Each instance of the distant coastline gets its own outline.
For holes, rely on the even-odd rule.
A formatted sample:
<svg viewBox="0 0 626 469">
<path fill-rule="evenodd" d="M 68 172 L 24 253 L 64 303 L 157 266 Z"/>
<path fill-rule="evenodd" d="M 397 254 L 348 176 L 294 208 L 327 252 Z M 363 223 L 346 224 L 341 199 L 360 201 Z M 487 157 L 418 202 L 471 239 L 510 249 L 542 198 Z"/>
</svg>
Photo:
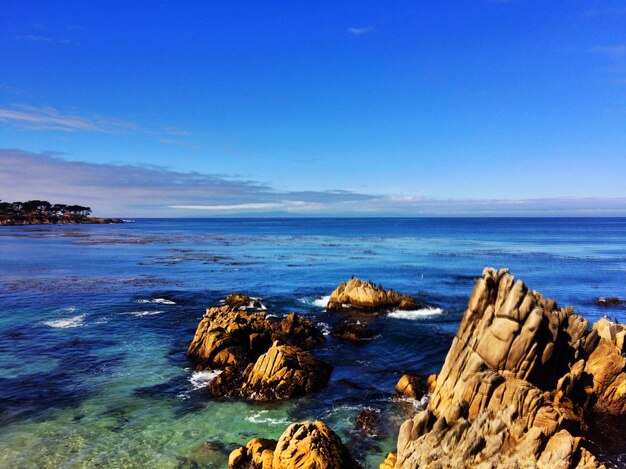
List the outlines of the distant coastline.
<svg viewBox="0 0 626 469">
<path fill-rule="evenodd" d="M 0 201 L 0 226 L 14 226 L 29 225 L 52 224 L 100 224 L 123 223 L 123 219 L 113 218 L 109 218 L 91 217 L 92 208 L 78 205 L 52 204 L 48 201 L 36 200 L 24 202 L 6 202 Z"/>
</svg>

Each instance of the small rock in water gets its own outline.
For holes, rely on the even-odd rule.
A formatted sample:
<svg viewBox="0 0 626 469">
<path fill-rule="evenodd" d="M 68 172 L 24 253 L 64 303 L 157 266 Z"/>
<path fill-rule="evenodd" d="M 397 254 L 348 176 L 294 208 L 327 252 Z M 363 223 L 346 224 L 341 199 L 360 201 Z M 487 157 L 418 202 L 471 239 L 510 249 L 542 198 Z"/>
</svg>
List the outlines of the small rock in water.
<svg viewBox="0 0 626 469">
<path fill-rule="evenodd" d="M 335 337 L 343 340 L 356 342 L 373 338 L 375 333 L 371 328 L 359 322 L 347 320 L 349 321 L 344 321 L 334 326 L 331 331 L 331 335 Z"/>
<path fill-rule="evenodd" d="M 616 297 L 600 297 L 595 300 L 595 304 L 599 306 L 607 307 L 618 306 L 625 304 L 626 304 L 626 300 Z"/>
<path fill-rule="evenodd" d="M 229 458 L 229 469 L 248 469 L 252 468 L 275 469 L 295 468 L 302 469 L 356 469 L 360 467 L 353 459 L 339 438 L 324 422 L 312 422 L 295 423 L 289 426 L 277 441 L 260 438 L 253 439 L 248 444 L 233 451 Z"/>
<path fill-rule="evenodd" d="M 383 436 L 379 414 L 373 410 L 365 409 L 358 414 L 355 424 L 356 429 L 361 431 L 371 437 L 376 438 L 382 438 Z"/>
</svg>

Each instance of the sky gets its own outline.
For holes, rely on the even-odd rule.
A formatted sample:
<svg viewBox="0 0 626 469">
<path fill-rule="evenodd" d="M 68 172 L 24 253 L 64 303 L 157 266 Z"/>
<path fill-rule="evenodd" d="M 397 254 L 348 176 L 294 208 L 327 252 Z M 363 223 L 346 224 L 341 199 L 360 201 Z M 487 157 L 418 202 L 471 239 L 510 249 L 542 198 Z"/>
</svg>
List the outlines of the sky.
<svg viewBox="0 0 626 469">
<path fill-rule="evenodd" d="M 467 0 L 463 1 L 227 1 L 192 0 L 143 2 L 3 0 L 0 12 L 0 200 L 39 199 L 92 206 L 96 215 L 131 217 L 289 216 L 626 216 L 626 1 Z"/>
</svg>

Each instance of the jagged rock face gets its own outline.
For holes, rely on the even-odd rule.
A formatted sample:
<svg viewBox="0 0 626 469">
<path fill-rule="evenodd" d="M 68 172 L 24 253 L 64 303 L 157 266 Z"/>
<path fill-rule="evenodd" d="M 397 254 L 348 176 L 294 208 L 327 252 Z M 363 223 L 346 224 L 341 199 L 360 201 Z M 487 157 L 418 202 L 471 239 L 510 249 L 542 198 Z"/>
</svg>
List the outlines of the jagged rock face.
<svg viewBox="0 0 626 469">
<path fill-rule="evenodd" d="M 371 328 L 357 321 L 343 321 L 331 328 L 331 335 L 340 339 L 353 342 L 357 342 L 370 339 L 374 337 L 375 333 Z"/>
<path fill-rule="evenodd" d="M 303 318 L 293 312 L 279 323 L 273 325 L 272 332 L 272 341 L 278 341 L 283 344 L 297 346 L 303 349 L 309 349 L 321 343 L 325 340 L 321 331 L 315 327 L 311 321 Z"/>
<path fill-rule="evenodd" d="M 355 469 L 359 467 L 350 455 L 338 436 L 327 426 L 320 421 L 312 423 L 308 422 L 291 424 L 277 441 L 273 440 L 257 439 L 252 440 L 244 447 L 238 448 L 231 453 L 229 460 L 229 469 Z"/>
<path fill-rule="evenodd" d="M 318 390 L 327 384 L 332 368 L 329 364 L 296 347 L 284 345 L 280 345 L 276 342 L 267 352 L 259 357 L 256 363 L 248 365 L 243 374 L 243 382 L 241 388 L 242 394 L 252 400 L 268 400 L 285 399 L 301 395 Z"/>
<path fill-rule="evenodd" d="M 278 323 L 270 322 L 263 312 L 250 313 L 240 308 L 251 303 L 249 297 L 239 294 L 227 296 L 226 305 L 208 309 L 199 324 L 194 337 L 188 348 L 187 356 L 199 370 L 206 369 L 211 370 L 218 369 L 223 371 L 209 383 L 206 389 L 209 394 L 215 397 L 242 397 L 255 400 L 285 399 L 318 389 L 327 383 L 331 368 L 324 362 L 305 352 L 301 348 L 310 348 L 324 341 L 322 333 L 308 320 L 302 318 L 293 313 Z"/>
<path fill-rule="evenodd" d="M 327 306 L 327 310 L 333 310 L 348 307 L 367 310 L 384 310 L 394 308 L 407 310 L 423 308 L 424 306 L 407 295 L 403 295 L 392 290 L 384 290 L 381 285 L 376 286 L 370 282 L 363 281 L 353 277 L 352 279 L 339 285 L 332 293 Z"/>
<path fill-rule="evenodd" d="M 267 349 L 271 343 L 272 324 L 265 318 L 265 313 L 250 313 L 240 310 L 235 306 L 226 305 L 208 309 L 198 326 L 195 335 L 188 348 L 187 353 L 188 358 L 200 368 L 213 369 L 228 366 L 244 366 L 255 359 Z"/>
<path fill-rule="evenodd" d="M 427 409 L 402 425 L 398 439 L 398 450 L 395 467 L 474 467 L 482 464 L 503 467 L 601 467 L 584 446 L 586 426 L 584 416 L 586 411 L 605 411 L 624 414 L 625 376 L 622 327 L 609 323 L 600 323 L 590 332 L 586 320 L 574 314 L 571 308 L 557 308 L 556 303 L 527 288 L 521 281 L 515 282 L 507 270 L 497 271 L 487 268 L 475 285 L 465 314 L 437 380 Z"/>
</svg>

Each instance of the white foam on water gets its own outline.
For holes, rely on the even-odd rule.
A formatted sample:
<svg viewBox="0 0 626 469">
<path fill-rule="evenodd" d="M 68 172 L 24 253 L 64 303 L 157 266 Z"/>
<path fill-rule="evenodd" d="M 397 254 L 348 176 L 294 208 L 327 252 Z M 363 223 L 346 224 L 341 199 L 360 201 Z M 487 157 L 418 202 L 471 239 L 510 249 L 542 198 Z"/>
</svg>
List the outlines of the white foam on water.
<svg viewBox="0 0 626 469">
<path fill-rule="evenodd" d="M 194 390 L 201 389 L 209 385 L 209 384 L 213 379 L 221 374 L 223 370 L 211 370 L 209 371 L 197 371 L 193 373 L 189 380 Z"/>
<path fill-rule="evenodd" d="M 312 302 L 313 305 L 322 308 L 326 308 L 331 296 L 329 294 L 328 296 L 324 296 L 320 298 L 313 301 Z"/>
<path fill-rule="evenodd" d="M 287 425 L 291 423 L 288 418 L 273 418 L 265 415 L 270 411 L 266 410 L 262 410 L 253 414 L 249 416 L 245 417 L 245 420 L 252 423 L 261 424 L 268 424 L 274 426 L 283 426 Z"/>
<path fill-rule="evenodd" d="M 136 300 L 136 303 L 144 304 L 148 304 L 150 303 L 154 304 L 171 305 L 176 305 L 176 302 L 167 299 L 161 298 L 156 298 L 154 299 L 142 299 Z"/>
<path fill-rule="evenodd" d="M 123 313 L 125 314 L 132 315 L 132 316 L 139 317 L 157 315 L 165 313 L 165 311 L 136 311 L 134 312 Z"/>
<path fill-rule="evenodd" d="M 388 317 L 396 319 L 416 320 L 430 317 L 439 315 L 443 313 L 443 309 L 439 308 L 432 308 L 429 307 L 416 310 L 395 310 L 389 313 Z"/>
<path fill-rule="evenodd" d="M 85 314 L 80 315 L 69 318 L 46 321 L 42 323 L 50 327 L 57 328 L 73 328 L 82 326 L 84 323 Z"/>
<path fill-rule="evenodd" d="M 330 335 L 330 331 L 331 332 L 329 324 L 328 324 L 324 322 L 318 322 L 317 325 L 321 330 L 323 335 L 327 336 Z"/>
</svg>

